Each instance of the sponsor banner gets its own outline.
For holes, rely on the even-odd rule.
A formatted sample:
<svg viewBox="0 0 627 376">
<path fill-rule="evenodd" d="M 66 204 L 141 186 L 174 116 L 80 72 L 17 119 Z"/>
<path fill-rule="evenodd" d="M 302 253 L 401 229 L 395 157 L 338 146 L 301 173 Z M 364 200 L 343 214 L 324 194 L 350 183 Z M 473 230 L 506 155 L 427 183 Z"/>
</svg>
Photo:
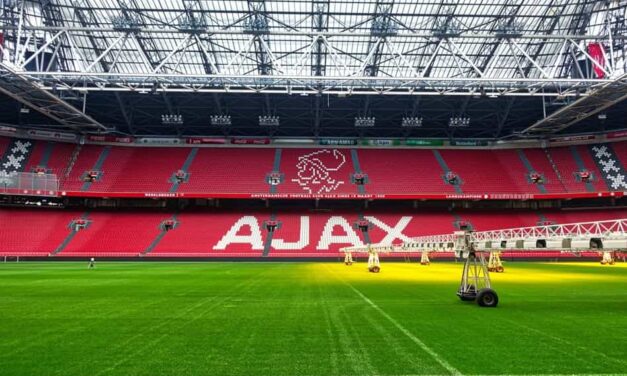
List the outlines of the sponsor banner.
<svg viewBox="0 0 627 376">
<path fill-rule="evenodd" d="M 348 146 L 357 145 L 357 140 L 351 139 L 322 139 L 319 141 L 320 145 L 339 146 Z"/>
<path fill-rule="evenodd" d="M 274 139 L 272 144 L 297 144 L 301 145 L 306 144 L 315 144 L 315 140 L 313 139 Z"/>
<path fill-rule="evenodd" d="M 577 135 L 575 136 L 568 136 L 551 138 L 549 141 L 551 143 L 560 143 L 564 142 L 581 141 L 596 139 L 594 135 Z"/>
<path fill-rule="evenodd" d="M 243 144 L 250 145 L 266 145 L 271 143 L 271 140 L 267 138 L 257 139 L 247 138 L 243 138 L 241 139 L 232 139 L 231 142 L 232 144 L 245 145 Z"/>
<path fill-rule="evenodd" d="M 226 144 L 227 140 L 223 138 L 217 138 L 197 137 L 190 137 L 185 139 L 186 144 Z"/>
<path fill-rule="evenodd" d="M 400 141 L 398 140 L 384 139 L 377 139 L 373 140 L 364 140 L 362 141 L 362 145 L 369 146 L 389 146 L 400 145 Z"/>
<path fill-rule="evenodd" d="M 444 144 L 444 140 L 440 140 L 418 139 L 409 139 L 405 141 L 405 145 L 410 146 L 443 146 Z"/>
<path fill-rule="evenodd" d="M 141 144 L 154 145 L 174 145 L 181 144 L 182 140 L 178 138 L 171 138 L 143 137 L 145 138 L 141 138 L 137 139 L 137 143 Z"/>
<path fill-rule="evenodd" d="M 174 198 L 221 198 L 244 199 L 337 199 L 347 200 L 364 199 L 407 200 L 411 199 L 430 200 L 532 200 L 555 199 L 567 199 L 588 198 L 609 197 L 620 198 L 625 196 L 626 192 L 619 191 L 613 192 L 595 192 L 548 194 L 519 194 L 515 193 L 479 194 L 362 194 L 342 193 L 336 194 L 280 193 L 245 193 L 240 194 L 224 193 L 202 193 L 194 192 L 190 193 L 176 192 L 120 192 L 116 193 L 104 192 L 62 191 L 59 196 L 78 197 L 96 197 L 143 198 L 161 198 L 165 199 Z"/>
<path fill-rule="evenodd" d="M 26 133 L 31 136 L 57 140 L 76 141 L 77 137 L 76 135 L 72 133 L 37 130 L 30 130 Z"/>
<path fill-rule="evenodd" d="M 607 139 L 622 138 L 627 137 L 627 130 L 623 130 L 625 131 L 620 131 L 608 133 L 606 136 Z"/>
<path fill-rule="evenodd" d="M 119 143 L 123 143 L 127 144 L 129 143 L 133 143 L 134 139 L 133 137 L 120 137 L 108 135 L 88 135 L 87 137 L 87 141 L 94 142 L 98 142 Z"/>
<path fill-rule="evenodd" d="M 484 140 L 452 140 L 454 141 L 450 141 L 450 145 L 453 146 L 488 146 L 488 141 Z"/>
</svg>

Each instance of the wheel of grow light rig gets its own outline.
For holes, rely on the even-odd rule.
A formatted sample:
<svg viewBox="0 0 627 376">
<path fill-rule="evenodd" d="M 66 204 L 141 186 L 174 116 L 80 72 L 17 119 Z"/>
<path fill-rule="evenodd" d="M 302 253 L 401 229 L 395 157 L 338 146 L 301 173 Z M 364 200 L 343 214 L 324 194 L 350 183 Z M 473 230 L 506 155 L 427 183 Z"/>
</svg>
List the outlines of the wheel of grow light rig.
<svg viewBox="0 0 627 376">
<path fill-rule="evenodd" d="M 478 292 L 476 300 L 479 306 L 484 307 L 496 307 L 498 304 L 498 296 L 495 291 L 489 288 L 484 288 Z"/>
<path fill-rule="evenodd" d="M 350 266 L 352 265 L 352 262 L 345 262 L 345 265 Z"/>
<path fill-rule="evenodd" d="M 500 266 L 496 267 L 496 272 L 501 273 L 505 272 L 504 271 L 504 267 L 503 266 Z"/>
<path fill-rule="evenodd" d="M 373 267 L 369 267 L 369 272 L 375 273 L 379 273 L 380 271 L 380 267 L 378 266 L 371 266 Z"/>
<path fill-rule="evenodd" d="M 457 294 L 462 301 L 475 301 L 477 296 L 476 291 L 474 285 L 469 285 L 468 287 L 468 291 L 464 293 L 461 292 L 461 291 Z"/>
</svg>

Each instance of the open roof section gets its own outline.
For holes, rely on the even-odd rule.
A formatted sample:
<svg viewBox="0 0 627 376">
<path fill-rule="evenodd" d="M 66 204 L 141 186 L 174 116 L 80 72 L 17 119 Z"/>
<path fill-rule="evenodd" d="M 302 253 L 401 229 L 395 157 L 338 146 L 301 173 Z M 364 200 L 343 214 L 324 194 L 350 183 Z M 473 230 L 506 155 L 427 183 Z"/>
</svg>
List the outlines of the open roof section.
<svg viewBox="0 0 627 376">
<path fill-rule="evenodd" d="M 430 95 L 502 97 L 539 96 L 562 98 L 587 96 L 589 88 L 600 84 L 623 85 L 613 80 L 625 73 L 624 21 L 626 1 L 521 0 L 427 1 L 404 0 L 326 1 L 322 0 L 212 1 L 190 0 L 169 1 L 149 0 L 50 0 L 5 2 L 5 39 L 4 58 L 31 80 L 48 90 L 88 92 L 92 91 L 172 93 L 247 93 L 321 95 Z M 590 43 L 602 43 L 608 48 L 602 65 L 591 57 L 588 48 Z M 602 74 L 583 71 L 577 60 L 585 61 Z M 368 115 L 367 103 L 360 111 Z M 272 112 L 267 104 L 264 113 Z"/>
</svg>

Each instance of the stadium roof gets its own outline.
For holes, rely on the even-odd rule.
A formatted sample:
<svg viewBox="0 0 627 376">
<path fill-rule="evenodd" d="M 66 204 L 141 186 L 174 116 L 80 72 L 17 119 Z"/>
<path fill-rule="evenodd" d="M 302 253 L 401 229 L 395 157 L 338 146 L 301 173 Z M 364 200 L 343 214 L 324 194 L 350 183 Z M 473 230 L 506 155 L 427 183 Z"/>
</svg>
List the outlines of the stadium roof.
<svg viewBox="0 0 627 376">
<path fill-rule="evenodd" d="M 45 0 L 37 1 L 4 1 L 5 28 L 2 68 L 8 76 L 24 78 L 35 87 L 67 99 L 86 97 L 88 118 L 78 119 L 89 129 L 115 129 L 123 132 L 168 133 L 173 129 L 161 129 L 159 117 L 162 113 L 182 114 L 188 121 L 177 133 L 210 134 L 223 132 L 209 127 L 209 115 L 232 115 L 232 133 L 263 134 L 257 123 L 258 116 L 280 116 L 284 126 L 273 134 L 301 136 L 332 134 L 401 136 L 405 135 L 452 136 L 448 124 L 451 117 L 470 117 L 477 130 L 457 130 L 458 134 L 500 136 L 526 129 L 560 106 L 593 94 L 598 87 L 620 91 L 608 106 L 621 101 L 625 82 L 625 1 L 508 0 L 422 1 L 408 0 L 362 1 L 284 0 L 250 1 L 154 0 Z M 365 131 L 354 130 L 354 117 L 377 117 L 377 126 Z M 423 130 L 401 129 L 401 117 L 423 117 Z M 119 116 L 111 115 L 111 103 L 119 109 Z M 510 115 L 520 109 L 526 113 L 513 119 Z M 605 126 L 618 127 L 609 116 Z M 588 130 L 585 120 L 575 131 Z M 150 100 L 139 98 L 139 94 L 153 94 Z M 343 107 L 325 112 L 325 105 Z M 74 116 L 69 127 L 79 127 Z M 302 120 L 292 112 L 299 107 Z M 15 85 L 3 92 L 16 93 Z M 193 115 L 184 103 L 192 103 Z M 563 122 L 548 131 L 558 131 Z M 18 92 L 32 91 L 22 86 Z"/>
</svg>

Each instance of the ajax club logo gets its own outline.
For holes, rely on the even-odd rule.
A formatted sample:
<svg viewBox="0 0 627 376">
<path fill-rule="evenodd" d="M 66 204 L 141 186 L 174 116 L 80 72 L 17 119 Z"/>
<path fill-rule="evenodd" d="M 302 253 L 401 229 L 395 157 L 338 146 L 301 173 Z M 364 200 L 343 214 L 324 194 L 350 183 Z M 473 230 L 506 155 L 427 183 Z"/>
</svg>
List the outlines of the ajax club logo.
<svg viewBox="0 0 627 376">
<path fill-rule="evenodd" d="M 298 184 L 305 191 L 310 194 L 316 194 L 329 193 L 335 191 L 340 185 L 345 184 L 345 181 L 339 179 L 339 170 L 343 167 L 346 162 L 346 156 L 340 151 L 336 149 L 331 150 L 325 149 L 300 156 L 296 166 L 298 170 L 297 177 L 291 180 Z"/>
</svg>

